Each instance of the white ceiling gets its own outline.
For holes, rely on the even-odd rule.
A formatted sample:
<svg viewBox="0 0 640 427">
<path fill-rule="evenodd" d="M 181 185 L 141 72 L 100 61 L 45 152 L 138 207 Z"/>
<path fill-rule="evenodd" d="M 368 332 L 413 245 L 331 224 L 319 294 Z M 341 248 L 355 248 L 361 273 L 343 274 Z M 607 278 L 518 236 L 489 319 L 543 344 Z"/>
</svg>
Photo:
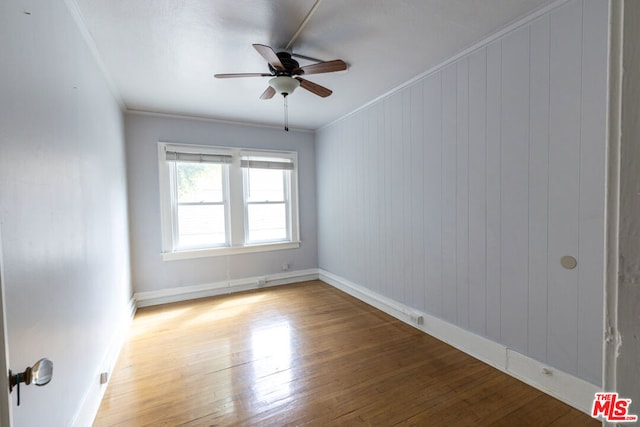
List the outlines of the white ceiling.
<svg viewBox="0 0 640 427">
<path fill-rule="evenodd" d="M 281 126 L 283 119 L 282 97 L 278 96 L 266 101 L 258 99 L 267 86 L 267 78 L 213 79 L 213 73 L 252 72 L 268 72 L 265 61 L 252 47 L 252 43 L 267 44 L 278 50 L 284 48 L 316 0 L 75 0 L 106 69 L 129 110 L 167 113 Z M 552 2 L 554 0 L 323 0 L 293 47 L 294 52 L 325 60 L 342 59 L 350 65 L 348 72 L 314 75 L 305 78 L 333 89 L 334 94 L 322 99 L 300 88 L 289 97 L 289 119 L 291 128 L 316 129 L 350 112 L 460 52 L 467 47 L 523 16 Z"/>
</svg>

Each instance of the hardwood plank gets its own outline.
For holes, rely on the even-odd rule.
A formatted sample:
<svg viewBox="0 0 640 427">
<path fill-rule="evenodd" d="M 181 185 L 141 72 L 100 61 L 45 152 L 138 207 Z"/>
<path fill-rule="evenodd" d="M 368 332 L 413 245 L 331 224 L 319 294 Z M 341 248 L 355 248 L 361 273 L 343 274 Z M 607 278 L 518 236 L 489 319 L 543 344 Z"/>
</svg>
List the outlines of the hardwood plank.
<svg viewBox="0 0 640 427">
<path fill-rule="evenodd" d="M 565 425 L 599 425 L 596 420 L 449 346 L 319 281 L 139 309 L 93 426 L 198 426 L 367 425 L 542 425 L 561 422 Z"/>
</svg>

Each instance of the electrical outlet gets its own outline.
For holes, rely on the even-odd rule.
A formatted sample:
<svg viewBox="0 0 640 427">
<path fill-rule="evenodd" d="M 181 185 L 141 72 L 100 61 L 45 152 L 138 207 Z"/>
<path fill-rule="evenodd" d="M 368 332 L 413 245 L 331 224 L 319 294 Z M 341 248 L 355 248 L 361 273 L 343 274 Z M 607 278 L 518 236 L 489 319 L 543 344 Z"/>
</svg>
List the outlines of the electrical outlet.
<svg viewBox="0 0 640 427">
<path fill-rule="evenodd" d="M 285 271 L 289 270 L 290 266 L 288 263 L 283 263 L 282 266 L 282 270 Z"/>
<path fill-rule="evenodd" d="M 266 283 L 266 278 L 264 277 L 260 277 L 262 278 L 258 278 L 257 283 L 258 286 L 264 286 Z"/>
<path fill-rule="evenodd" d="M 100 384 L 106 384 L 108 381 L 108 372 L 102 372 L 100 375 Z"/>
<path fill-rule="evenodd" d="M 421 315 L 417 313 L 411 313 L 410 316 L 411 321 L 415 324 L 419 325 L 423 325 L 424 321 L 424 317 Z"/>
</svg>

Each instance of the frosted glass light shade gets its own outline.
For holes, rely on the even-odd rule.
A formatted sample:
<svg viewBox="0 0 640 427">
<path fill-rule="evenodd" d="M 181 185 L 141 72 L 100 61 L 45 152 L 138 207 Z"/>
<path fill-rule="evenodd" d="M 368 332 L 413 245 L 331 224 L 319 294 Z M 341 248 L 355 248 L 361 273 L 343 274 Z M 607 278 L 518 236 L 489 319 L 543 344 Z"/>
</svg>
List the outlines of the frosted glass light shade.
<svg viewBox="0 0 640 427">
<path fill-rule="evenodd" d="M 296 79 L 291 77 L 285 76 L 279 76 L 269 80 L 269 85 L 275 89 L 277 93 L 282 94 L 286 94 L 288 95 L 294 92 L 294 90 L 300 86 L 300 82 Z"/>
</svg>

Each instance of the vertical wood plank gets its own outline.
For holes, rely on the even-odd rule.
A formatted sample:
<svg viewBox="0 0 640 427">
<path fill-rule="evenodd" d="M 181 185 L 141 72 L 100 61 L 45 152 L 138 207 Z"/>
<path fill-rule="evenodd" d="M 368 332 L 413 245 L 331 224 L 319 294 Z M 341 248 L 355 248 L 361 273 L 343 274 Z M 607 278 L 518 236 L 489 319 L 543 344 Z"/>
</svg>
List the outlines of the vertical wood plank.
<svg viewBox="0 0 640 427">
<path fill-rule="evenodd" d="M 457 131 L 457 112 L 456 103 L 457 99 L 456 88 L 457 78 L 456 63 L 442 69 L 442 142 L 443 147 L 442 164 L 442 227 L 443 293 L 443 318 L 456 324 L 457 320 L 457 285 L 456 281 L 457 271 L 456 246 L 457 242 L 456 225 L 456 218 L 457 210 L 456 206 L 457 196 L 456 192 L 457 174 L 456 149 L 457 139 L 456 135 Z"/>
<path fill-rule="evenodd" d="M 486 69 L 486 48 L 482 48 L 470 55 L 469 60 L 469 326 L 470 330 L 482 335 L 486 335 L 486 94 L 486 84 L 487 80 Z"/>
<path fill-rule="evenodd" d="M 385 185 L 385 222 L 384 226 L 385 242 L 385 257 L 384 261 L 386 268 L 386 275 L 385 296 L 393 297 L 393 289 L 394 277 L 393 264 L 389 261 L 393 253 L 393 213 L 394 209 L 393 204 L 393 189 L 392 174 L 392 154 L 394 149 L 392 135 L 392 121 L 391 117 L 392 105 L 391 99 L 387 97 L 384 101 L 383 119 L 384 127 L 385 163 L 384 171 L 385 175 L 384 179 Z"/>
<path fill-rule="evenodd" d="M 442 74 L 438 72 L 426 78 L 424 82 L 424 131 L 425 135 L 424 162 L 424 178 L 425 198 L 424 203 L 425 237 L 426 298 L 425 305 L 428 311 L 437 316 L 442 316 L 443 300 L 443 276 L 442 272 L 443 260 L 443 246 L 442 201 L 443 197 L 442 188 L 443 167 L 442 134 Z"/>
<path fill-rule="evenodd" d="M 342 258 L 343 270 L 346 277 L 354 277 L 353 260 L 355 256 L 353 239 L 346 238 L 347 232 L 351 233 L 351 227 L 353 215 L 353 206 L 350 200 L 354 191 L 354 184 L 355 180 L 354 171 L 354 164 L 351 155 L 353 144 L 352 134 L 353 124 L 353 119 L 345 122 L 343 129 L 341 165 L 340 172 L 343 190 L 341 203 L 343 214 L 343 245 L 344 255 Z"/>
<path fill-rule="evenodd" d="M 331 127 L 316 136 L 315 147 L 316 172 L 318 175 L 323 174 L 327 174 L 329 165 L 329 161 L 327 157 L 328 147 L 327 140 L 327 136 Z M 323 216 L 324 212 L 324 204 L 326 204 L 325 189 L 329 180 L 327 179 L 322 181 L 318 180 L 316 184 L 317 188 L 316 192 L 317 196 L 317 204 L 318 208 L 317 225 L 318 229 L 324 229 L 326 225 L 325 221 L 327 217 Z M 318 241 L 318 265 L 321 269 L 324 264 L 324 239 Z"/>
<path fill-rule="evenodd" d="M 356 214 L 356 210 L 355 203 L 353 202 L 357 184 L 357 166 L 353 154 L 355 150 L 354 135 L 355 121 L 351 120 L 345 124 L 342 143 L 343 147 L 343 161 L 341 169 L 342 181 L 348 180 L 348 184 L 344 188 L 342 204 L 345 218 L 344 225 L 344 230 L 353 230 L 354 219 Z M 350 241 L 353 239 L 345 239 L 346 256 L 343 262 L 345 274 L 356 279 L 357 272 L 356 265 L 357 255 L 356 253 L 358 246 L 356 242 Z"/>
<path fill-rule="evenodd" d="M 424 261 L 425 251 L 425 245 L 424 196 L 425 192 L 424 185 L 424 157 L 423 112 L 423 80 L 413 84 L 410 89 L 410 128 L 411 150 L 411 183 L 410 187 L 412 220 L 411 227 L 412 246 L 410 256 L 413 273 L 412 286 L 413 292 L 409 301 L 410 305 L 421 310 L 425 310 L 425 265 Z"/>
<path fill-rule="evenodd" d="M 457 113 L 456 150 L 456 234 L 457 242 L 456 247 L 457 271 L 456 276 L 457 298 L 457 325 L 468 329 L 469 325 L 469 121 L 469 94 L 468 90 L 469 74 L 469 65 L 468 58 L 461 58 L 456 64 L 457 81 L 456 85 L 457 91 L 456 109 Z"/>
<path fill-rule="evenodd" d="M 325 246 L 323 252 L 325 255 L 326 266 L 335 266 L 334 255 L 330 253 L 329 247 L 331 243 L 328 242 L 336 242 L 335 235 L 335 228 L 340 225 L 336 222 L 335 213 L 328 209 L 328 202 L 337 203 L 336 183 L 338 178 L 337 175 L 337 156 L 335 147 L 337 139 L 337 126 L 333 128 L 328 140 L 329 147 L 327 149 L 328 154 L 327 155 L 331 165 L 327 170 L 333 173 L 325 191 L 325 196 L 326 203 L 323 207 L 323 212 L 326 212 L 326 216 L 330 221 L 334 221 L 334 225 L 333 230 L 327 230 L 327 237 L 325 240 Z M 321 268 L 325 268 L 322 264 Z"/>
<path fill-rule="evenodd" d="M 573 1 L 552 12 L 550 16 L 550 86 L 549 197 L 549 285 L 548 362 L 572 374 L 577 374 L 577 270 L 566 270 L 560 264 L 560 258 L 566 255 L 577 256 L 579 244 L 579 192 L 580 126 L 581 54 L 582 50 L 581 29 L 581 2 Z"/>
<path fill-rule="evenodd" d="M 341 127 L 340 147 L 339 168 L 340 183 L 346 182 L 347 184 L 340 185 L 341 190 L 340 207 L 341 211 L 344 213 L 341 219 L 341 232 L 340 234 L 342 253 L 340 257 L 341 270 L 344 275 L 350 277 L 350 261 L 352 256 L 350 240 L 346 238 L 349 227 L 349 221 L 351 213 L 347 202 L 353 181 L 348 174 L 350 162 L 348 158 L 349 152 L 349 147 L 348 143 L 350 135 L 350 127 L 351 121 L 344 123 Z"/>
<path fill-rule="evenodd" d="M 368 206 L 370 197 L 369 192 L 369 176 L 368 169 L 369 165 L 368 140 L 368 108 L 360 111 L 359 115 L 358 130 L 358 145 L 356 154 L 360 159 L 360 165 L 359 202 L 359 217 L 356 219 L 359 224 L 359 232 L 361 236 L 360 240 L 361 244 L 360 251 L 359 269 L 360 283 L 369 283 L 368 279 L 370 260 L 370 247 L 371 243 L 370 228 L 370 214 L 368 210 Z"/>
<path fill-rule="evenodd" d="M 361 242 L 362 242 L 361 250 L 360 271 L 361 283 L 368 283 L 369 267 L 371 264 L 370 256 L 371 238 L 370 232 L 371 228 L 370 219 L 370 213 L 368 209 L 370 196 L 369 189 L 369 182 L 370 182 L 368 170 L 370 157 L 368 150 L 368 108 L 362 110 L 360 115 L 359 132 L 359 140 L 358 155 L 361 159 L 360 207 L 360 231 L 362 234 Z"/>
<path fill-rule="evenodd" d="M 377 292 L 382 293 L 381 287 L 382 282 L 380 264 L 382 259 L 381 254 L 381 239 L 380 214 L 381 208 L 380 195 L 383 184 L 380 178 L 380 169 L 379 161 L 381 149 L 379 142 L 379 135 L 377 132 L 377 114 L 379 107 L 379 103 L 368 107 L 367 136 L 367 141 L 370 146 L 369 150 L 370 154 L 369 177 L 369 207 L 371 218 L 371 225 L 370 232 L 372 237 L 370 250 L 371 252 L 371 264 L 367 267 L 371 271 L 372 283 L 374 288 Z"/>
<path fill-rule="evenodd" d="M 336 146 L 336 185 L 335 187 L 337 199 L 337 205 L 338 209 L 343 209 L 342 202 L 344 198 L 344 188 L 338 184 L 342 178 L 343 162 L 343 152 L 344 148 L 343 143 L 343 139 L 344 125 L 338 127 L 337 131 Z M 344 242 L 344 230 L 345 228 L 343 223 L 344 219 L 336 216 L 336 238 L 334 239 L 341 247 L 338 254 L 335 254 L 336 264 L 340 272 L 344 275 L 343 262 L 343 258 L 347 255 L 343 252 L 345 251 Z"/>
<path fill-rule="evenodd" d="M 330 179 L 324 181 L 318 184 L 319 205 L 319 212 L 318 217 L 319 223 L 326 224 L 333 219 L 333 214 L 326 208 L 331 199 L 329 196 L 334 186 L 335 179 L 334 175 L 330 175 Z M 335 165 L 333 151 L 333 145 L 335 128 L 334 126 L 326 136 L 323 143 L 325 144 L 319 152 L 324 154 L 324 161 L 317 160 L 319 174 L 321 169 L 325 173 L 335 174 Z M 319 239 L 319 265 L 321 269 L 326 266 L 333 265 L 331 257 L 327 248 L 332 240 L 332 233 L 328 231 L 326 239 Z"/>
<path fill-rule="evenodd" d="M 356 193 L 357 207 L 355 224 L 357 227 L 359 238 L 357 265 L 358 274 L 357 277 L 358 283 L 367 283 L 366 268 L 367 263 L 366 260 L 368 243 L 368 214 L 365 208 L 365 201 L 368 194 L 366 190 L 366 185 L 367 181 L 365 167 L 366 169 L 366 157 L 367 153 L 364 146 L 365 136 L 364 132 L 365 124 L 366 110 L 361 110 L 358 114 L 357 126 L 355 139 L 357 142 L 355 149 L 355 155 L 358 160 L 358 177 Z"/>
<path fill-rule="evenodd" d="M 352 171 L 347 171 L 347 175 L 352 177 L 352 186 L 347 205 L 350 213 L 351 213 L 348 226 L 355 234 L 356 238 L 351 240 L 352 259 L 351 266 L 352 276 L 356 282 L 361 282 L 362 278 L 360 269 L 363 245 L 362 245 L 361 222 L 361 205 L 360 201 L 362 178 L 362 159 L 359 152 L 360 135 L 359 134 L 362 112 L 359 111 L 351 122 L 349 139 L 345 142 L 349 147 L 349 153 L 348 158 L 352 165 Z"/>
<path fill-rule="evenodd" d="M 336 205 L 340 208 L 342 208 L 341 204 L 342 198 L 342 188 L 337 184 L 341 178 L 341 162 L 342 130 L 342 126 L 338 126 L 335 133 L 335 147 L 334 151 L 335 173 L 335 185 L 333 186 L 335 193 Z M 336 225 L 334 231 L 334 237 L 333 241 L 341 245 L 343 244 L 341 235 L 342 227 L 342 220 L 336 216 L 334 216 L 335 223 Z M 340 254 L 334 254 L 333 253 L 336 267 L 342 272 L 342 263 L 340 259 Z"/>
<path fill-rule="evenodd" d="M 391 109 L 391 113 L 390 117 L 392 149 L 391 156 L 392 161 L 391 168 L 391 180 L 392 184 L 391 193 L 391 199 L 392 211 L 391 215 L 392 245 L 392 255 L 387 261 L 391 263 L 393 274 L 392 278 L 393 284 L 391 296 L 398 301 L 403 301 L 404 297 L 402 286 L 404 282 L 404 264 L 401 262 L 404 249 L 404 239 L 403 226 L 404 214 L 402 210 L 404 202 L 403 180 L 404 176 L 403 165 L 403 159 L 405 155 L 401 148 L 403 143 L 402 136 L 402 93 L 397 93 L 391 95 L 390 101 Z"/>
<path fill-rule="evenodd" d="M 401 207 L 403 214 L 402 228 L 403 238 L 403 249 L 401 256 L 408 263 L 403 267 L 404 283 L 401 302 L 415 307 L 415 302 L 413 302 L 411 297 L 414 292 L 415 283 L 412 248 L 413 241 L 412 220 L 413 216 L 412 205 L 412 165 L 411 161 L 413 154 L 413 147 L 411 143 L 411 99 L 410 88 L 405 88 L 401 91 L 402 111 L 402 170 L 403 174 L 402 187 L 397 190 L 403 192 L 403 202 Z"/>
<path fill-rule="evenodd" d="M 373 221 L 374 225 L 371 231 L 374 237 L 373 242 L 373 255 L 371 269 L 374 273 L 376 284 L 376 291 L 383 295 L 383 285 L 385 281 L 385 274 L 383 262 L 384 257 L 383 252 L 382 219 L 384 210 L 384 206 L 382 201 L 384 188 L 382 161 L 384 152 L 384 148 L 382 142 L 382 134 L 378 129 L 380 125 L 379 111 L 383 108 L 381 103 L 377 103 L 369 108 L 369 142 L 372 146 L 373 157 L 372 166 L 371 185 L 374 191 L 371 195 Z"/>
<path fill-rule="evenodd" d="M 383 119 L 384 105 L 381 101 L 372 107 L 372 117 L 370 123 L 372 139 L 375 143 L 376 149 L 375 164 L 376 170 L 375 174 L 376 190 L 376 210 L 375 215 L 377 226 L 377 246 L 375 251 L 376 257 L 374 269 L 379 273 L 379 279 L 378 288 L 381 294 L 385 295 L 386 271 L 384 261 L 386 256 L 384 234 L 385 204 L 384 193 L 385 189 L 384 166 L 385 162 L 384 158 L 385 154 L 384 147 L 384 124 Z"/>
<path fill-rule="evenodd" d="M 501 162 L 502 198 L 501 202 L 502 216 L 501 246 L 502 252 L 501 258 L 502 290 L 501 297 L 502 313 L 501 334 L 503 342 L 509 347 L 522 352 L 527 351 L 528 289 L 528 199 L 529 109 L 529 28 L 525 27 L 505 36 L 502 42 L 502 106 L 502 129 Z"/>
<path fill-rule="evenodd" d="M 606 176 L 605 169 L 606 147 L 607 87 L 606 83 L 607 69 L 607 38 L 608 8 L 607 3 L 595 0 L 584 0 L 583 6 L 582 39 L 582 72 L 580 176 L 580 230 L 578 296 L 578 364 L 577 371 L 579 376 L 598 385 L 602 384 L 602 330 L 603 306 L 602 301 L 604 282 L 604 258 L 605 190 Z"/>
<path fill-rule="evenodd" d="M 545 16 L 531 24 L 531 57 L 530 142 L 529 153 L 530 157 L 529 180 L 529 280 L 528 351 L 531 356 L 541 361 L 547 361 L 547 296 L 548 292 L 547 269 L 547 232 L 548 198 L 549 112 L 549 17 Z"/>
<path fill-rule="evenodd" d="M 343 188 L 337 184 L 341 178 L 342 133 L 343 129 L 341 125 L 336 129 L 335 158 L 334 157 L 335 164 L 336 178 L 334 188 L 337 208 L 342 209 L 341 203 L 343 196 L 342 194 Z M 334 237 L 333 241 L 338 243 L 341 247 L 340 253 L 344 250 L 342 233 L 343 229 L 342 219 L 337 216 L 334 217 L 336 226 L 334 230 Z M 342 253 L 334 254 L 335 264 L 338 270 L 342 272 Z"/>
<path fill-rule="evenodd" d="M 486 204 L 487 208 L 486 229 L 486 251 L 487 325 L 487 335 L 497 341 L 501 341 L 501 247 L 501 155 L 501 95 L 501 41 L 499 40 L 487 46 L 487 117 L 486 182 Z"/>
</svg>

